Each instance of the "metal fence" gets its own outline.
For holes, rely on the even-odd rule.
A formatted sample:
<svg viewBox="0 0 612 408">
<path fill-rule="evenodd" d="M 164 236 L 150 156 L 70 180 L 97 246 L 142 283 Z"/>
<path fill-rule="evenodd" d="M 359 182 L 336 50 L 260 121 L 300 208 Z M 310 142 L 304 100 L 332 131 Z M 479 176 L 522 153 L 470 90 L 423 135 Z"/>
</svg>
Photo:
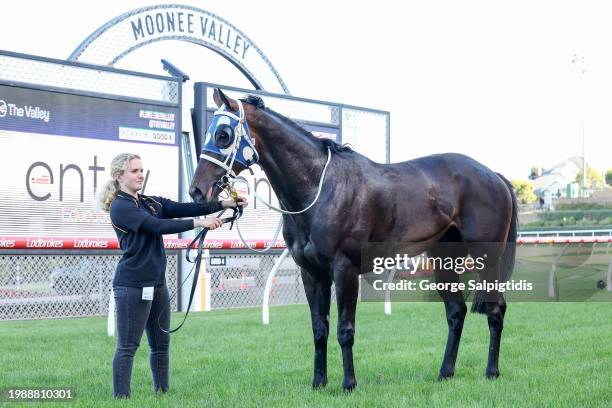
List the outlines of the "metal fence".
<svg viewBox="0 0 612 408">
<path fill-rule="evenodd" d="M 73 93 L 103 95 L 120 99 L 124 98 L 146 100 L 177 104 L 181 102 L 179 98 L 179 83 L 176 79 L 134 72 L 113 69 L 105 66 L 92 66 L 68 61 L 64 61 L 4 51 L 0 51 L 0 82 L 38 87 L 46 89 L 66 89 Z"/>
<path fill-rule="evenodd" d="M 74 251 L 68 254 L 64 253 L 32 251 L 13 251 L 0 254 L 0 320 L 9 320 L 107 315 L 113 275 L 120 257 L 118 251 L 92 254 Z M 206 271 L 211 274 L 211 309 L 258 307 L 262 305 L 265 285 L 268 275 L 280 254 L 264 255 L 214 253 L 206 262 Z M 289 256 L 281 265 L 274 279 L 270 299 L 270 305 L 301 304 L 307 303 L 299 268 Z M 171 310 L 178 311 L 178 294 L 181 290 L 178 271 L 179 252 L 168 253 L 166 276 L 171 297 Z M 190 288 L 193 279 L 186 270 L 182 279 L 185 287 Z"/>
<path fill-rule="evenodd" d="M 244 307 L 257 307 L 262 305 L 265 284 L 269 274 L 280 255 L 279 253 L 271 255 L 230 254 L 226 255 L 213 253 L 207 261 L 207 272 L 211 273 L 211 309 L 220 309 Z M 302 304 L 307 302 L 299 268 L 289 256 L 281 264 L 274 278 L 270 298 L 270 305 Z"/>
<path fill-rule="evenodd" d="M 109 296 L 113 274 L 120 257 L 119 253 L 81 254 L 30 253 L 25 252 L 14 254 L 0 254 L 0 320 L 32 319 L 103 315 L 108 313 Z M 166 274 L 168 287 L 171 293 L 176 293 L 177 285 L 177 254 L 169 254 Z M 172 311 L 178 310 L 176 296 L 171 303 Z"/>
<path fill-rule="evenodd" d="M 539 230 L 527 231 L 519 231 L 518 235 L 520 238 L 535 237 L 601 237 L 612 236 L 612 229 L 595 229 L 573 230 L 568 229 L 564 230 L 544 229 Z"/>
</svg>

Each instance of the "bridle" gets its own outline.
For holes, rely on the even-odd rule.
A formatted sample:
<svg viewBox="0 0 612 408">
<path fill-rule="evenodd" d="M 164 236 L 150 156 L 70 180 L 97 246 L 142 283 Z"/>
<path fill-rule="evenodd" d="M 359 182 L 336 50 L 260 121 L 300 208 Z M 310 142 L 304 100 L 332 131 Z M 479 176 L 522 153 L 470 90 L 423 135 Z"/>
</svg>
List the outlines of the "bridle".
<svg viewBox="0 0 612 408">
<path fill-rule="evenodd" d="M 206 134 L 200 157 L 224 169 L 225 173 L 215 184 L 223 190 L 228 190 L 231 194 L 230 180 L 238 178 L 232 168 L 235 162 L 239 162 L 253 174 L 251 166 L 259 161 L 259 155 L 255 147 L 255 142 L 249 132 L 243 105 L 241 100 L 237 100 L 239 110 L 237 115 L 229 110 L 224 103 L 214 114 L 213 119 Z M 206 153 L 216 153 L 224 158 L 222 161 Z M 215 132 L 211 134 L 211 128 Z"/>
<path fill-rule="evenodd" d="M 243 105 L 241 100 L 237 100 L 239 110 L 237 115 L 228 111 L 224 103 L 214 114 L 213 119 L 207 133 L 200 157 L 224 169 L 226 173 L 214 184 L 222 191 L 227 191 L 230 196 L 235 199 L 238 195 L 232 185 L 239 180 L 232 168 L 236 160 L 254 175 L 251 166 L 259 161 L 259 155 L 255 147 L 255 142 L 249 132 Z M 331 159 L 331 150 L 328 146 L 328 156 L 321 177 L 317 193 L 313 201 L 304 209 L 297 211 L 289 211 L 273 206 L 264 200 L 255 193 L 259 201 L 263 202 L 268 208 L 284 214 L 293 215 L 304 213 L 316 203 L 320 195 L 325 174 Z M 210 152 L 219 154 L 225 157 L 223 162 L 203 152 Z M 229 118 L 229 123 L 219 123 L 222 121 L 227 122 Z M 211 129 L 214 129 L 214 134 L 211 134 Z"/>
</svg>

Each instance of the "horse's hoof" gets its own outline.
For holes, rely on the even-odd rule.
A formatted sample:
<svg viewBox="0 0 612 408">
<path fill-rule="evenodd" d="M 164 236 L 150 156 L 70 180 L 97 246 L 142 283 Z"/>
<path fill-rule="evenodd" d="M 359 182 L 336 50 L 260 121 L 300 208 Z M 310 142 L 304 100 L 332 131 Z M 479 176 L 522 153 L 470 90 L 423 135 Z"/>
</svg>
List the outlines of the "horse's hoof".
<svg viewBox="0 0 612 408">
<path fill-rule="evenodd" d="M 327 376 L 315 376 L 312 383 L 312 388 L 316 390 L 324 387 L 327 385 Z"/>
<path fill-rule="evenodd" d="M 500 375 L 499 371 L 498 370 L 494 370 L 490 371 L 487 370 L 486 374 L 486 378 L 490 380 L 494 380 L 497 379 Z"/>
<path fill-rule="evenodd" d="M 357 384 L 355 379 L 353 378 L 347 380 L 345 379 L 343 382 L 343 389 L 345 393 L 349 393 L 353 391 L 356 388 Z"/>
<path fill-rule="evenodd" d="M 443 381 L 451 379 L 454 375 L 454 372 L 443 372 L 441 371 L 438 377 L 438 381 Z"/>
</svg>

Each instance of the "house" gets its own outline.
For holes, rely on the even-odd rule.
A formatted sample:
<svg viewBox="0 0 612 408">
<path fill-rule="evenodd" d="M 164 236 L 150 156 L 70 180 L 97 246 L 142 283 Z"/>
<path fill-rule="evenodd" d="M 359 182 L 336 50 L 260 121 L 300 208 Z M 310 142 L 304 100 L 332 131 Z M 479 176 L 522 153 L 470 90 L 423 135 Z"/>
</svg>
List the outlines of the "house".
<svg viewBox="0 0 612 408">
<path fill-rule="evenodd" d="M 543 207 L 550 208 L 553 204 L 553 200 L 566 196 L 567 186 L 575 181 L 577 175 L 582 168 L 582 157 L 576 156 L 567 159 L 544 171 L 541 176 L 533 180 L 534 195 L 543 200 Z"/>
</svg>

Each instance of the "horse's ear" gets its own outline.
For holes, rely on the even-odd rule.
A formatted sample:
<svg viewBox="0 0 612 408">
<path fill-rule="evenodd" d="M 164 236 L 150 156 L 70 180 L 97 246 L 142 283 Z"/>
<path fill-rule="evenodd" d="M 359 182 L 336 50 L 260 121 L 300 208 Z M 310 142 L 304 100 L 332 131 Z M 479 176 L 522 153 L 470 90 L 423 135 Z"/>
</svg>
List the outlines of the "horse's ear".
<svg viewBox="0 0 612 408">
<path fill-rule="evenodd" d="M 213 94 L 213 99 L 215 103 L 218 107 L 225 104 L 226 107 L 233 111 L 237 111 L 238 109 L 238 105 L 236 101 L 226 96 L 219 88 L 215 88 Z"/>
</svg>

